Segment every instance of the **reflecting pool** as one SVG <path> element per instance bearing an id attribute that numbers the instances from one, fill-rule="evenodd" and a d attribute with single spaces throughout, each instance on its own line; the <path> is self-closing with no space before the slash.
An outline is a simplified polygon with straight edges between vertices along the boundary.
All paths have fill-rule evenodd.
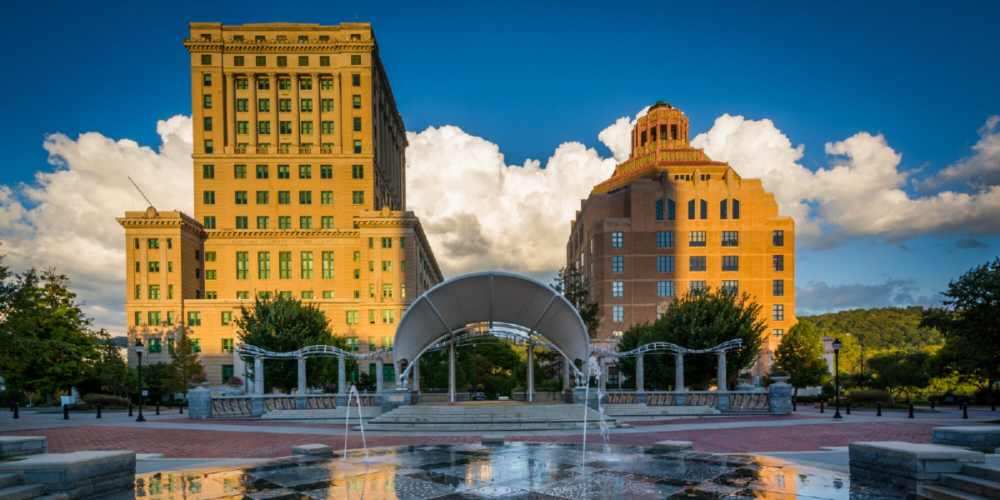
<path id="1" fill-rule="evenodd" d="M 369 449 L 367 459 L 363 451 L 339 452 L 331 458 L 290 457 L 238 468 L 145 474 L 137 476 L 135 492 L 105 497 L 101 500 L 120 500 L 125 498 L 194 500 L 239 499 L 324 500 L 328 499 L 407 500 L 470 500 L 479 499 L 534 500 L 617 499 L 629 500 L 676 499 L 704 500 L 785 499 L 874 500 L 906 498 L 905 492 L 852 485 L 847 476 L 792 464 L 765 457 L 703 454 L 692 452 L 664 452 L 641 447 L 615 446 L 595 451 L 593 445 L 584 456 L 581 445 L 541 443 L 509 443 L 500 447 L 469 444 L 394 447 Z"/>

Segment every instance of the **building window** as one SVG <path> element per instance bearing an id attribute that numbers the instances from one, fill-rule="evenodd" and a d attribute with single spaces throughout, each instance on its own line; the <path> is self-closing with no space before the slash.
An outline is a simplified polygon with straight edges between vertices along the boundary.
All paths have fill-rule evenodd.
<path id="1" fill-rule="evenodd" d="M 321 111 L 326 113 L 329 112 L 333 112 L 333 99 L 321 99 Z M 323 133 L 328 133 L 327 131 Z M 328 122 L 323 122 L 326 123 Z"/>
<path id="2" fill-rule="evenodd" d="M 332 179 L 332 165 L 321 165 L 321 178 L 324 179 Z"/>
<path id="3" fill-rule="evenodd" d="M 201 319 L 200 312 L 188 312 L 187 316 L 188 320 L 188 326 L 201 326 Z"/>
<path id="4" fill-rule="evenodd" d="M 675 220 L 676 216 L 676 208 L 674 200 L 667 200 L 667 216 L 668 220 Z"/>
<path id="5" fill-rule="evenodd" d="M 392 298 L 392 292 L 393 288 L 392 284 L 383 284 L 382 287 L 382 297 L 385 298 Z"/>
<path id="6" fill-rule="evenodd" d="M 248 217 L 244 216 L 237 216 L 236 219 L 236 229 L 248 229 Z"/>
<path id="7" fill-rule="evenodd" d="M 657 297 L 674 297 L 674 281 L 657 281 Z"/>
<path id="8" fill-rule="evenodd" d="M 352 165 L 352 179 L 364 179 L 364 169 L 363 165 Z"/>
<path id="9" fill-rule="evenodd" d="M 322 275 L 323 279 L 334 279 L 334 252 L 322 252 Z"/>
<path id="10" fill-rule="evenodd" d="M 311 191 L 299 191 L 299 205 L 307 205 L 311 204 Z"/>
<path id="11" fill-rule="evenodd" d="M 722 231 L 722 237 L 721 246 L 726 247 L 739 247 L 739 231 Z"/>
<path id="12" fill-rule="evenodd" d="M 623 272 L 623 256 L 612 256 L 612 272 Z"/>
<path id="13" fill-rule="evenodd" d="M 235 191 L 235 203 L 238 205 L 244 205 L 248 204 L 248 197 L 246 191 Z"/>
<path id="14" fill-rule="evenodd" d="M 203 123 L 204 123 L 203 127 L 204 131 L 212 131 L 212 118 L 210 117 L 205 117 Z"/>
<path id="15" fill-rule="evenodd" d="M 739 256 L 722 256 L 722 271 L 739 271 Z"/>
<path id="16" fill-rule="evenodd" d="M 772 313 L 773 321 L 784 321 L 784 306 L 781 304 L 777 304 L 772 306 Z"/>
<path id="17" fill-rule="evenodd" d="M 361 96 L 359 95 L 353 95 L 353 108 L 356 109 L 361 109 Z"/>
<path id="18" fill-rule="evenodd" d="M 278 191 L 278 205 L 285 205 L 290 204 L 290 191 Z"/>
<path id="19" fill-rule="evenodd" d="M 245 179 L 247 174 L 246 173 L 246 165 L 234 165 L 234 179 Z"/>
<path id="20" fill-rule="evenodd" d="M 259 121 L 258 124 L 258 133 L 262 135 L 270 135 L 270 121 Z M 258 147 L 264 148 L 266 146 L 258 145 Z"/>
<path id="21" fill-rule="evenodd" d="M 360 117 L 357 117 L 353 118 L 353 126 L 354 131 L 361 131 L 362 129 L 362 122 Z"/>
<path id="22" fill-rule="evenodd" d="M 669 248 L 674 246 L 674 240 L 672 231 L 657 231 L 657 248 Z"/>
<path id="23" fill-rule="evenodd" d="M 623 245 L 623 232 L 612 232 L 612 248 L 621 248 Z"/>
<path id="24" fill-rule="evenodd" d="M 382 261 L 381 263 L 381 267 L 383 272 L 387 272 L 392 271 L 392 261 Z"/>
<path id="25" fill-rule="evenodd" d="M 266 56 L 256 56 L 255 59 L 255 64 L 257 67 L 261 67 L 266 66 Z"/>
<path id="26" fill-rule="evenodd" d="M 269 229 L 269 217 L 267 216 L 258 216 L 257 219 L 257 229 Z"/>
<path id="27" fill-rule="evenodd" d="M 291 252 L 279 252 L 279 279 L 291 279 Z"/>
<path id="28" fill-rule="evenodd" d="M 720 201 L 720 219 L 724 220 L 727 219 L 727 200 L 724 199 Z"/>
<path id="29" fill-rule="evenodd" d="M 612 297 L 624 297 L 623 286 L 623 281 L 612 281 Z"/>
<path id="30" fill-rule="evenodd" d="M 321 191 L 321 204 L 326 205 L 333 205 L 333 191 Z"/>
<path id="31" fill-rule="evenodd" d="M 784 287 L 783 280 L 773 280 L 773 296 L 784 296 Z"/>
<path id="32" fill-rule="evenodd" d="M 301 279 L 313 279 L 313 254 L 310 250 L 310 252 L 301 252 Z"/>
<path id="33" fill-rule="evenodd" d="M 322 121 L 321 124 L 322 130 L 322 134 L 334 134 L 334 121 Z"/>
<path id="34" fill-rule="evenodd" d="M 706 271 L 706 256 L 689 256 L 689 271 Z"/>
<path id="35" fill-rule="evenodd" d="M 773 271 L 784 271 L 784 255 L 774 255 L 772 261 L 773 259 Z"/>
<path id="36" fill-rule="evenodd" d="M 217 271 L 215 270 L 206 270 L 205 273 L 205 279 L 208 280 L 216 280 L 217 278 Z"/>
<path id="37" fill-rule="evenodd" d="M 775 338 L 779 338 L 783 337 L 784 333 L 784 329 L 774 329 L 772 333 L 772 334 Z"/>
<path id="38" fill-rule="evenodd" d="M 328 56 L 320 56 L 319 62 L 321 67 L 326 67 L 330 66 L 330 57 Z"/>
<path id="39" fill-rule="evenodd" d="M 270 265 L 269 252 L 258 252 L 258 279 L 270 279 Z"/>
<path id="40" fill-rule="evenodd" d="M 657 272 L 674 272 L 674 256 L 657 256 Z"/>
<path id="41" fill-rule="evenodd" d="M 705 247 L 707 244 L 707 237 L 705 231 L 690 231 L 689 234 L 689 247 Z"/>
<path id="42" fill-rule="evenodd" d="M 784 242 L 784 230 L 774 230 L 772 236 L 773 242 L 773 246 L 783 246 Z"/>
<path id="43" fill-rule="evenodd" d="M 613 322 L 618 323 L 623 322 L 624 318 L 624 306 L 613 306 Z"/>
<path id="44" fill-rule="evenodd" d="M 279 229 L 291 229 L 291 217 L 289 216 L 279 216 Z"/>
<path id="45" fill-rule="evenodd" d="M 292 134 L 292 128 L 291 121 L 279 121 L 279 133 L 283 135 Z"/>
<path id="46" fill-rule="evenodd" d="M 205 218 L 204 216 L 204 221 L 203 225 L 205 229 L 216 229 L 216 221 L 215 216 L 206 216 Z"/>
<path id="47" fill-rule="evenodd" d="M 204 143 L 205 154 L 210 154 L 214 152 L 213 140 L 205 140 Z"/>
<path id="48" fill-rule="evenodd" d="M 215 205 L 215 195 L 214 191 L 203 191 L 203 204 L 208 205 Z"/>
<path id="49" fill-rule="evenodd" d="M 722 293 L 729 295 L 738 295 L 739 288 L 738 281 L 734 280 L 722 280 Z"/>
<path id="50" fill-rule="evenodd" d="M 735 199 L 732 202 L 732 220 L 740 220 L 740 201 Z"/>
<path id="51" fill-rule="evenodd" d="M 299 165 L 299 179 L 311 179 L 311 165 Z"/>
<path id="52" fill-rule="evenodd" d="M 298 59 L 298 64 L 300 67 L 303 66 L 308 66 L 309 64 L 308 60 L 308 56 L 299 56 Z M 305 81 L 309 81 L 307 80 L 303 80 L 303 82 Z"/>
<path id="53" fill-rule="evenodd" d="M 385 249 L 390 249 L 393 247 L 392 242 L 392 238 L 381 238 L 381 247 Z"/>
<path id="54" fill-rule="evenodd" d="M 351 65 L 360 65 L 361 63 L 361 56 L 359 55 L 351 55 Z"/>
<path id="55" fill-rule="evenodd" d="M 688 203 L 688 219 L 690 220 L 694 220 L 695 218 L 695 200 L 689 200 Z"/>
<path id="56" fill-rule="evenodd" d="M 655 220 L 663 220 L 663 201 L 661 198 L 660 200 L 656 200 L 655 205 Z"/>
<path id="57" fill-rule="evenodd" d="M 248 252 L 236 252 L 236 279 L 240 280 L 244 280 L 249 279 L 249 265 Z"/>
<path id="58" fill-rule="evenodd" d="M 204 255 L 204 261 L 207 262 L 215 262 L 216 260 L 216 252 L 212 251 L 213 252 L 205 252 Z"/>
<path id="59" fill-rule="evenodd" d="M 300 229 L 312 229 L 312 223 L 311 225 L 312 217 L 310 216 L 300 216 Z"/>
<path id="60" fill-rule="evenodd" d="M 323 299 L 331 299 L 335 298 L 335 294 L 334 291 L 323 291 Z"/>
<path id="61" fill-rule="evenodd" d="M 354 191 L 353 194 L 353 204 L 357 205 L 364 204 L 364 192 L 362 191 Z"/>
<path id="62" fill-rule="evenodd" d="M 356 73 L 352 75 L 352 86 L 358 87 L 361 86 L 361 75 Z"/>
<path id="63" fill-rule="evenodd" d="M 212 63 L 212 55 L 208 54 L 204 54 L 206 55 L 201 55 L 201 64 L 204 65 L 211 65 Z"/>
<path id="64" fill-rule="evenodd" d="M 705 293 L 707 289 L 706 281 L 690 281 L 690 290 L 692 294 L 700 295 Z"/>
<path id="65" fill-rule="evenodd" d="M 277 56 L 277 66 L 280 67 L 286 67 L 287 65 L 287 56 Z"/>
<path id="66" fill-rule="evenodd" d="M 160 312 L 152 311 L 147 312 L 147 324 L 150 326 L 161 326 L 160 317 Z"/>
<path id="67" fill-rule="evenodd" d="M 362 152 L 362 141 L 360 140 L 354 140 L 354 153 L 357 154 L 361 154 Z"/>
<path id="68" fill-rule="evenodd" d="M 704 219 L 703 220 L 708 218 L 708 202 L 705 200 L 699 200 L 700 202 L 700 219 Z"/>
<path id="69" fill-rule="evenodd" d="M 382 310 L 381 314 L 382 316 L 382 324 L 394 324 L 394 310 Z"/>
<path id="70" fill-rule="evenodd" d="M 256 203 L 259 205 L 267 205 L 269 202 L 269 191 L 256 191 Z"/>

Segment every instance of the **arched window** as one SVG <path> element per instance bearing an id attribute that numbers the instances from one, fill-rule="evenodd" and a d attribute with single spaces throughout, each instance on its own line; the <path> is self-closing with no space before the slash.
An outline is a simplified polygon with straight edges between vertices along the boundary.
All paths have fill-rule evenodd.
<path id="1" fill-rule="evenodd" d="M 660 200 L 656 200 L 655 205 L 655 220 L 663 220 L 663 201 L 661 198 Z"/>
<path id="2" fill-rule="evenodd" d="M 694 220 L 695 218 L 695 200 L 691 199 L 693 200 L 689 200 L 688 205 L 688 219 L 690 220 Z"/>
<path id="3" fill-rule="evenodd" d="M 740 219 L 740 204 L 739 200 L 734 199 L 733 201 L 732 199 L 732 217 L 735 221 L 736 220 Z"/>
<path id="4" fill-rule="evenodd" d="M 700 202 L 700 219 L 707 219 L 708 217 L 708 202 L 705 200 L 699 200 Z"/>
<path id="5" fill-rule="evenodd" d="M 724 219 L 723 220 L 727 219 L 727 200 L 723 199 L 720 203 L 720 219 Z"/>

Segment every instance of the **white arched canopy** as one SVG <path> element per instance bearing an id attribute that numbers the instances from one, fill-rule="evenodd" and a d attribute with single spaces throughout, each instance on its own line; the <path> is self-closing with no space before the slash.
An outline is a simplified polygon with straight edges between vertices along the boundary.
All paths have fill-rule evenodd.
<path id="1" fill-rule="evenodd" d="M 555 349 L 571 361 L 580 360 L 586 362 L 590 354 L 589 336 L 584 322 L 572 304 L 550 286 L 527 277 L 501 272 L 487 272 L 465 275 L 442 282 L 426 292 L 411 304 L 397 326 L 393 346 L 393 360 L 406 360 L 409 365 L 431 346 L 458 331 L 474 325 L 501 323 L 521 326 L 532 335 L 542 336 Z"/>

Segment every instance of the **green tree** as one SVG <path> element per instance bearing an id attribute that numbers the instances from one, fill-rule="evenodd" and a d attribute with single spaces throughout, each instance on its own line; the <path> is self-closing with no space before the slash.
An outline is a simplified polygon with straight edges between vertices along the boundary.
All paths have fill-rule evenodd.
<path id="1" fill-rule="evenodd" d="M 653 323 L 635 325 L 624 333 L 619 344 L 619 351 L 627 351 L 652 342 L 666 342 L 690 349 L 703 349 L 710 348 L 730 340 L 741 339 L 744 347 L 726 353 L 728 381 L 717 381 L 720 387 L 725 387 L 742 372 L 753 366 L 764 338 L 766 327 L 765 320 L 760 316 L 761 308 L 748 294 L 734 295 L 720 289 L 686 294 L 676 298 L 668 307 L 664 314 Z M 716 376 L 717 361 L 715 355 L 691 355 L 684 358 L 685 382 L 695 386 L 707 388 Z M 644 379 L 648 388 L 661 389 L 673 384 L 674 356 L 644 356 Z M 635 358 L 620 358 L 614 363 L 621 373 L 635 374 Z"/>
<path id="2" fill-rule="evenodd" d="M 950 282 L 947 290 L 941 293 L 947 298 L 943 302 L 943 308 L 927 310 L 923 317 L 920 325 L 939 330 L 947 338 L 943 361 L 950 360 L 950 365 L 970 380 L 977 379 L 985 383 L 988 402 L 993 400 L 992 387 L 997 380 L 1000 367 L 1000 256 L 993 261 L 983 265 L 974 267 L 956 280 Z"/>
<path id="3" fill-rule="evenodd" d="M 505 344 L 484 344 L 475 346 L 465 345 L 456 348 L 456 391 L 460 393 L 467 392 L 473 385 L 473 370 L 475 370 L 475 385 L 482 384 L 488 397 L 494 397 L 497 393 L 508 396 L 514 388 L 524 382 L 525 365 L 520 355 L 512 346 Z M 448 389 L 448 350 L 442 350 L 425 352 L 420 360 L 421 385 L 422 389 Z M 475 363 L 473 363 L 473 351 L 475 351 Z"/>
<path id="4" fill-rule="evenodd" d="M 909 394 L 913 391 L 927 387 L 931 381 L 928 371 L 928 362 L 930 355 L 926 352 L 907 353 L 906 351 L 897 349 L 893 350 L 880 351 L 866 361 L 872 372 L 874 387 L 888 391 L 892 398 L 892 404 L 895 405 L 896 396 L 904 392 Z"/>
<path id="5" fill-rule="evenodd" d="M 599 304 L 593 301 L 590 292 L 590 282 L 575 265 L 560 269 L 552 286 L 556 291 L 560 293 L 576 308 L 584 323 L 591 338 L 595 336 L 600 323 L 599 312 Z"/>
<path id="6" fill-rule="evenodd" d="M 788 371 L 790 375 L 789 383 L 794 387 L 796 397 L 798 389 L 811 386 L 822 386 L 830 380 L 830 373 L 826 362 L 823 358 L 824 350 L 820 334 L 813 327 L 812 323 L 806 320 L 800 320 L 798 324 L 792 327 L 782 339 L 776 350 L 773 369 Z"/>
<path id="7" fill-rule="evenodd" d="M 848 310 L 812 316 L 799 316 L 800 320 L 804 319 L 810 321 L 822 336 L 837 336 L 843 343 L 848 340 L 845 333 L 851 333 L 850 337 L 858 341 L 859 346 L 863 343 L 866 356 L 879 350 L 892 349 L 901 349 L 911 353 L 932 345 L 941 345 L 943 338 L 939 331 L 921 323 L 925 308 L 915 306 L 902 308 L 891 307 L 881 308 Z M 860 370 L 860 357 L 853 358 L 847 363 L 842 352 L 841 369 L 852 372 Z"/>
<path id="8" fill-rule="evenodd" d="M 329 345 L 348 351 L 347 340 L 342 336 L 332 334 L 325 314 L 316 307 L 291 298 L 284 298 L 276 293 L 268 298 L 257 298 L 251 307 L 241 306 L 241 315 L 234 321 L 238 329 L 237 335 L 240 342 L 275 352 L 288 352 L 315 345 Z M 289 393 L 298 386 L 298 365 L 295 359 L 269 360 L 264 361 L 264 379 L 266 385 Z M 337 360 L 333 358 L 310 358 L 307 362 L 307 384 L 313 387 L 321 385 L 324 380 L 337 380 Z M 350 373 L 357 367 L 357 361 L 347 360 L 345 372 Z M 253 373 L 253 358 L 246 357 L 249 373 Z"/>
<path id="9" fill-rule="evenodd" d="M 205 376 L 204 369 L 200 362 L 198 353 L 194 352 L 194 346 L 189 335 L 191 329 L 181 322 L 167 335 L 175 340 L 173 349 L 169 353 L 171 359 L 168 376 L 164 384 L 165 388 L 172 393 L 182 393 L 186 399 L 192 377 L 196 375 Z"/>
<path id="10" fill-rule="evenodd" d="M 99 358 L 94 368 L 95 379 L 100 382 L 100 392 L 124 398 L 128 398 L 138 390 L 138 379 L 136 370 L 128 367 L 127 361 L 119 354 L 119 347 L 112 337 L 103 329 L 99 333 L 100 337 L 98 344 Z"/>

